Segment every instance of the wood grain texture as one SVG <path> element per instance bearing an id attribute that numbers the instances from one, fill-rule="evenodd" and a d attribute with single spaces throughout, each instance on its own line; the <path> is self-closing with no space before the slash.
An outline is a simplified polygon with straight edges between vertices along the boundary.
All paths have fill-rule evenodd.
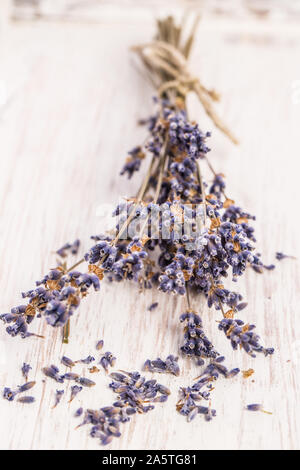
<path id="1" fill-rule="evenodd" d="M 1 80 L 6 83 L 7 100 L 0 109 L 0 259 L 1 313 L 19 303 L 20 292 L 30 289 L 38 278 L 56 263 L 53 251 L 65 242 L 80 237 L 85 248 L 89 247 L 89 236 L 103 230 L 104 219 L 99 216 L 99 206 L 104 203 L 115 203 L 121 195 L 134 195 L 139 185 L 139 175 L 129 182 L 117 175 L 128 150 L 143 139 L 144 131 L 137 128 L 136 121 L 151 111 L 151 89 L 132 65 L 128 50 L 131 45 L 149 39 L 153 33 L 152 14 L 124 19 L 121 11 L 115 21 L 107 21 L 100 25 L 55 23 L 7 23 L 3 2 L 1 21 Z M 211 160 L 217 169 L 227 175 L 228 195 L 257 216 L 256 227 L 259 248 L 267 264 L 273 262 L 276 250 L 298 255 L 299 212 L 298 208 L 300 104 L 293 93 L 300 79 L 300 29 L 252 21 L 235 23 L 232 19 L 204 19 L 198 34 L 192 58 L 192 69 L 205 83 L 223 93 L 218 110 L 242 142 L 236 148 L 217 131 L 213 130 Z M 178 378 L 159 376 L 160 382 L 170 387 L 172 392 L 169 401 L 145 416 L 139 416 L 124 428 L 123 436 L 111 444 L 112 449 L 298 449 L 300 441 L 299 405 L 300 339 L 299 303 L 299 261 L 283 260 L 274 271 L 259 275 L 251 271 L 238 284 L 249 304 L 242 317 L 256 324 L 265 344 L 276 348 L 276 354 L 270 358 L 258 357 L 255 361 L 241 352 L 234 353 L 216 325 L 220 315 L 207 309 L 202 299 L 192 298 L 193 304 L 200 312 L 208 334 L 231 366 L 256 369 L 252 380 L 238 377 L 230 381 L 221 381 L 216 388 L 213 403 L 219 415 L 211 424 L 198 419 L 189 424 L 175 410 L 178 387 L 191 384 L 198 371 L 188 360 L 180 358 L 182 373 Z M 140 295 L 132 285 L 109 285 L 104 283 L 101 292 L 86 299 L 72 321 L 70 345 L 61 345 L 61 333 L 37 322 L 39 334 L 45 334 L 45 340 L 11 338 L 0 327 L 0 389 L 22 383 L 20 368 L 24 360 L 33 366 L 31 377 L 37 379 L 36 404 L 29 406 L 0 400 L 0 446 L 4 449 L 100 449 L 97 440 L 91 439 L 84 427 L 76 431 L 73 413 L 79 406 L 98 407 L 110 404 L 114 398 L 108 387 L 109 379 L 102 372 L 96 375 L 96 388 L 83 391 L 70 406 L 65 398 L 53 411 L 55 384 L 50 379 L 42 382 L 41 367 L 58 362 L 62 354 L 77 358 L 93 353 L 95 341 L 103 337 L 106 348 L 118 356 L 117 367 L 121 369 L 140 370 L 145 359 L 177 354 L 182 334 L 178 319 L 185 306 L 184 301 L 152 291 Z M 212 127 L 196 100 L 192 97 L 189 103 L 190 115 L 199 121 L 204 130 Z M 244 405 L 261 401 L 274 415 L 245 412 Z M 156 299 L 160 306 L 150 314 L 146 308 Z"/>

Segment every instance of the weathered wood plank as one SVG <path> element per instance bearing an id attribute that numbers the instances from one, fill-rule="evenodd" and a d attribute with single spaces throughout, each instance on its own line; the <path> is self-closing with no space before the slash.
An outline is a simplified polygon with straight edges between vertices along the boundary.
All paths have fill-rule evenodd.
<path id="1" fill-rule="evenodd" d="M 46 23 L 2 24 L 1 79 L 7 82 L 8 102 L 0 110 L 0 205 L 1 313 L 19 301 L 17 294 L 30 288 L 36 279 L 56 263 L 52 252 L 66 241 L 79 237 L 89 246 L 88 237 L 100 231 L 104 222 L 96 215 L 100 204 L 117 202 L 119 195 L 134 195 L 139 184 L 139 177 L 128 182 L 117 175 L 127 150 L 143 138 L 143 131 L 136 128 L 136 120 L 151 111 L 151 90 L 129 62 L 128 46 L 149 38 L 154 30 L 149 16 L 140 23 L 121 21 L 94 26 L 81 24 Z M 297 232 L 299 228 L 297 200 L 299 166 L 298 145 L 300 106 L 292 100 L 292 86 L 300 77 L 300 35 L 258 25 L 257 30 L 240 24 L 231 32 L 225 21 L 204 20 L 199 32 L 192 60 L 193 71 L 201 76 L 205 83 L 221 91 L 223 99 L 218 109 L 242 142 L 236 149 L 217 131 L 213 132 L 211 158 L 218 170 L 226 174 L 229 195 L 257 217 L 256 225 L 259 244 L 267 263 L 273 262 L 277 249 L 293 254 L 298 252 Z M 213 404 L 218 409 L 218 419 L 208 424 L 198 419 L 189 424 L 175 412 L 178 388 L 191 382 L 198 372 L 188 361 L 181 359 L 182 376 L 178 378 L 158 377 L 173 391 L 170 400 L 146 416 L 141 416 L 125 427 L 123 437 L 112 444 L 113 449 L 273 448 L 290 449 L 299 448 L 299 339 L 299 277 L 298 262 L 286 260 L 274 271 L 261 276 L 250 271 L 239 285 L 249 303 L 244 317 L 256 324 L 266 344 L 276 347 L 275 357 L 252 360 L 241 353 L 234 353 L 216 327 L 217 313 L 208 310 L 200 300 L 193 299 L 194 305 L 199 308 L 208 333 L 233 366 L 255 369 L 254 382 L 240 378 L 218 384 Z M 140 369 L 145 359 L 177 353 L 181 336 L 178 317 L 185 307 L 184 301 L 153 292 L 138 294 L 132 285 L 104 285 L 101 293 L 85 300 L 72 324 L 70 345 L 62 346 L 60 333 L 41 324 L 38 332 L 46 335 L 45 341 L 12 339 L 0 328 L 0 387 L 18 385 L 21 381 L 20 368 L 24 360 L 33 364 L 33 376 L 38 380 L 36 405 L 28 406 L 0 401 L 0 447 L 14 449 L 89 449 L 98 448 L 98 443 L 88 437 L 87 429 L 75 430 L 74 410 L 80 405 L 97 407 L 112 402 L 112 393 L 107 389 L 108 379 L 103 373 L 98 374 L 96 389 L 84 391 L 70 406 L 65 400 L 53 411 L 55 384 L 41 382 L 40 367 L 58 361 L 63 352 L 72 357 L 81 357 L 92 352 L 97 339 L 104 338 L 106 346 L 118 357 L 117 366 L 122 369 Z M 190 112 L 206 130 L 212 126 L 195 100 L 190 99 Z M 272 415 L 248 413 L 242 408 L 249 402 L 263 402 Z M 155 299 L 160 305 L 152 314 L 146 309 Z"/>

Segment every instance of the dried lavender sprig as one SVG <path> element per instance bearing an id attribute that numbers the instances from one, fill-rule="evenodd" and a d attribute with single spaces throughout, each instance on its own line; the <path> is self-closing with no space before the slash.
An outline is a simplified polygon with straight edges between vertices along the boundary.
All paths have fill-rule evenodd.
<path id="1" fill-rule="evenodd" d="M 242 320 L 226 318 L 223 318 L 219 325 L 219 329 L 223 331 L 228 339 L 230 340 L 232 348 L 236 350 L 239 346 L 243 348 L 251 357 L 256 357 L 256 353 L 262 352 L 266 356 L 274 354 L 274 348 L 264 348 L 260 343 L 260 338 L 254 331 L 256 325 L 250 324 L 245 324 Z"/>
<path id="2" fill-rule="evenodd" d="M 203 328 L 202 322 L 199 316 L 193 311 L 183 313 L 180 317 L 180 321 L 185 323 L 184 334 L 185 344 L 181 346 L 181 350 L 184 355 L 193 356 L 197 358 L 216 358 L 219 354 L 215 349 L 211 342 L 204 333 Z"/>

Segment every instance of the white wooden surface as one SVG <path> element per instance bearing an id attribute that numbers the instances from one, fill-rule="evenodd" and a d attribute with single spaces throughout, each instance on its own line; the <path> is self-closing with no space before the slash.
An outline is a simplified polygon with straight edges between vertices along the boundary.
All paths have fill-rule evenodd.
<path id="1" fill-rule="evenodd" d="M 130 45 L 148 40 L 153 34 L 152 14 L 134 15 L 123 14 L 97 25 L 47 22 L 7 23 L 6 2 L 1 2 L 1 47 L 0 80 L 7 93 L 0 110 L 0 261 L 0 312 L 21 302 L 20 292 L 28 289 L 56 262 L 52 251 L 79 236 L 89 246 L 89 235 L 100 232 L 104 222 L 98 215 L 100 204 L 116 202 L 120 195 L 134 195 L 139 184 L 139 175 L 129 182 L 117 176 L 127 150 L 143 139 L 144 131 L 136 128 L 136 120 L 151 111 L 151 89 L 132 66 L 128 49 Z M 273 262 L 276 250 L 297 255 L 299 234 L 299 138 L 300 104 L 297 94 L 300 77 L 300 29 L 283 24 L 203 18 L 192 57 L 192 67 L 205 83 L 218 89 L 224 95 L 219 110 L 242 143 L 236 149 L 217 131 L 213 131 L 211 159 L 217 169 L 226 174 L 229 195 L 257 217 L 256 227 L 259 248 L 268 264 Z M 193 299 L 193 305 L 199 310 L 208 333 L 231 366 L 256 369 L 251 379 L 237 378 L 217 384 L 213 401 L 219 417 L 207 424 L 200 418 L 189 424 L 175 410 L 178 387 L 191 384 L 198 370 L 187 360 L 180 357 L 181 377 L 158 376 L 159 381 L 172 389 L 169 401 L 145 416 L 139 416 L 123 428 L 123 436 L 110 446 L 115 449 L 297 449 L 300 441 L 299 407 L 300 335 L 299 308 L 299 261 L 283 260 L 274 271 L 259 275 L 250 271 L 238 285 L 249 304 L 242 317 L 256 324 L 265 344 L 277 348 L 273 358 L 258 357 L 255 361 L 241 352 L 233 353 L 229 343 L 217 329 L 218 314 L 207 309 L 202 300 Z M 41 366 L 57 364 L 63 353 L 75 359 L 94 352 L 95 341 L 103 337 L 106 350 L 112 350 L 117 357 L 117 369 L 140 370 L 144 360 L 178 353 L 182 332 L 177 318 L 185 307 L 184 301 L 152 291 L 140 295 L 132 285 L 104 285 L 101 292 L 86 299 L 72 323 L 70 345 L 61 345 L 61 333 L 37 322 L 38 332 L 46 336 L 45 340 L 10 338 L 0 325 L 0 388 L 22 384 L 20 368 L 24 360 L 34 366 L 31 376 L 39 382 L 34 392 L 38 402 L 29 406 L 0 400 L 0 447 L 4 449 L 99 449 L 98 442 L 88 437 L 88 428 L 74 429 L 77 423 L 73 415 L 78 406 L 99 407 L 109 404 L 116 398 L 108 388 L 109 379 L 102 372 L 93 376 L 97 382 L 95 389 L 83 391 L 71 405 L 67 404 L 67 395 L 56 409 L 51 409 L 56 384 L 49 379 L 42 383 Z M 212 128 L 196 100 L 190 99 L 190 114 L 199 121 L 204 130 Z M 274 415 L 245 412 L 244 405 L 261 401 Z M 160 304 L 151 314 L 146 309 L 156 299 Z"/>

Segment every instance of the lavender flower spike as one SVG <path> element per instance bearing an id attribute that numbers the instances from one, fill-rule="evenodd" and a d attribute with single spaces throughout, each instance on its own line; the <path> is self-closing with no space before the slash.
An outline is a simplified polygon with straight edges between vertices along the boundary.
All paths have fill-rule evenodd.
<path id="1" fill-rule="evenodd" d="M 233 349 L 237 349 L 239 345 L 252 357 L 256 357 L 255 352 L 263 352 L 266 356 L 271 355 L 275 352 L 273 348 L 265 348 L 259 344 L 260 337 L 255 333 L 254 334 L 255 325 L 246 324 L 242 321 L 228 318 L 223 318 L 219 325 L 219 329 L 222 330 L 230 341 Z"/>

